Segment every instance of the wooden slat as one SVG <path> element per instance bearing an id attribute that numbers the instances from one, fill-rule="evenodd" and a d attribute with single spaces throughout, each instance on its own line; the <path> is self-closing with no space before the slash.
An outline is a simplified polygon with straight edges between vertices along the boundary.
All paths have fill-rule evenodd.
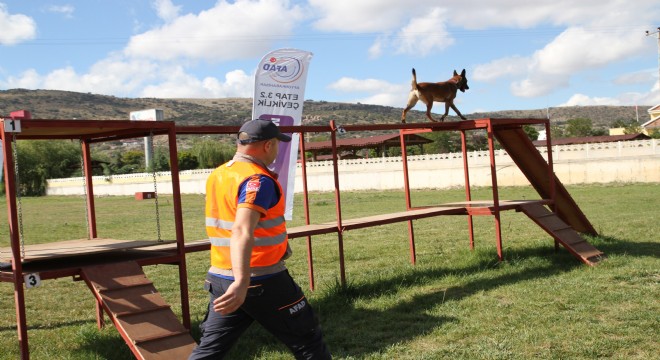
<path id="1" fill-rule="evenodd" d="M 163 244 L 156 241 L 122 240 L 109 239 L 86 239 L 70 240 L 40 244 L 25 245 L 25 262 L 64 257 L 76 256 L 80 256 L 118 250 L 122 250 L 148 247 Z M 11 262 L 11 248 L 2 248 L 0 251 L 0 262 Z"/>
<path id="2" fill-rule="evenodd" d="M 126 313 L 142 311 L 169 306 L 164 300 L 156 291 L 156 290 L 153 286 L 144 286 L 128 288 L 120 291 L 105 292 L 102 294 L 103 300 L 106 303 L 108 310 L 120 316 Z"/>
<path id="3" fill-rule="evenodd" d="M 190 342 L 190 335 L 186 334 L 176 336 L 172 336 L 156 341 L 151 341 L 136 345 L 140 350 L 140 352 L 145 359 L 156 360 L 166 360 L 187 359 L 197 344 Z"/>
<path id="4" fill-rule="evenodd" d="M 138 343 L 159 337 L 166 337 L 175 332 L 185 332 L 186 330 L 181 324 L 175 314 L 169 309 L 162 310 L 137 314 L 133 316 L 124 316 L 117 318 L 117 322 L 134 343 Z"/>
<path id="5" fill-rule="evenodd" d="M 110 264 L 87 267 L 83 269 L 85 276 L 92 284 L 97 292 L 104 292 L 123 289 L 127 287 L 137 286 L 152 285 L 152 283 L 142 271 L 141 267 L 136 263 L 132 261 L 128 262 Z"/>

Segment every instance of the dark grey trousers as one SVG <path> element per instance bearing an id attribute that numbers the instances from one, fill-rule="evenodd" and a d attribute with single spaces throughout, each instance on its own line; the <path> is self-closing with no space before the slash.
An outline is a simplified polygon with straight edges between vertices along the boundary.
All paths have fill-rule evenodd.
<path id="1" fill-rule="evenodd" d="M 245 330 L 255 321 L 259 323 L 287 346 L 293 353 L 297 359 L 331 359 L 331 355 L 323 340 L 320 327 L 312 309 L 301 289 L 294 281 L 287 270 L 265 279 L 252 281 L 245 301 L 241 308 L 233 313 L 225 315 L 213 311 L 212 304 L 215 299 L 223 294 L 232 281 L 208 274 L 205 283 L 205 288 L 210 292 L 210 301 L 206 316 L 200 327 L 202 334 L 200 343 L 190 356 L 188 360 L 209 359 L 219 359 L 223 358 Z"/>

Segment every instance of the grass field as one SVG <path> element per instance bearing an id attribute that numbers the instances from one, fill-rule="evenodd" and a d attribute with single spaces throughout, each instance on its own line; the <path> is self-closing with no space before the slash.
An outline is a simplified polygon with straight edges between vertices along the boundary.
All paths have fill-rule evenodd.
<path id="1" fill-rule="evenodd" d="M 412 267 L 409 260 L 406 222 L 347 232 L 344 239 L 348 287 L 338 287 L 339 269 L 336 235 L 313 237 L 317 291 L 309 291 L 304 239 L 293 239 L 294 257 L 287 262 L 292 274 L 305 290 L 320 319 L 327 343 L 337 359 L 660 359 L 660 226 L 658 214 L 660 188 L 658 183 L 569 186 L 568 190 L 600 234 L 589 241 L 609 257 L 593 268 L 582 264 L 563 249 L 555 253 L 552 239 L 522 213 L 506 212 L 501 215 L 505 262 L 497 262 L 493 217 L 475 217 L 476 249 L 469 251 L 466 217 L 442 217 L 415 221 L 417 265 Z M 26 290 L 27 315 L 32 359 L 130 359 L 132 355 L 112 325 L 99 331 L 96 327 L 93 296 L 84 283 L 67 278 L 44 281 L 41 287 Z M 83 199 L 79 197 L 22 198 L 25 242 L 29 244 L 87 237 Z M 130 197 L 104 197 L 96 199 L 99 236 L 120 239 L 154 239 L 156 232 L 154 207 L 152 201 L 136 201 Z M 344 219 L 403 210 L 405 205 L 402 192 L 358 192 L 341 194 Z M 258 326 L 252 326 L 232 351 L 230 359 L 293 359 L 286 349 Z M 0 359 L 19 358 L 12 283 L 0 283 Z M 197 326 L 203 317 L 208 299 L 201 286 L 209 261 L 207 252 L 192 253 L 187 257 L 193 335 L 198 338 Z M 176 312 L 180 312 L 177 271 L 172 265 L 145 266 L 146 273 Z M 186 240 L 204 239 L 203 195 L 187 195 L 183 197 Z M 313 222 L 329 221 L 335 218 L 334 193 L 311 194 Z M 463 190 L 416 191 L 412 205 L 426 205 L 463 200 Z M 165 239 L 173 237 L 172 198 L 160 197 L 161 230 Z M 538 195 L 529 187 L 500 188 L 501 199 L 538 199 Z M 8 246 L 6 206 L 0 206 L 0 247 Z M 289 226 L 303 225 L 302 199 L 296 195 L 295 218 Z M 490 199 L 489 189 L 474 189 L 473 199 Z"/>

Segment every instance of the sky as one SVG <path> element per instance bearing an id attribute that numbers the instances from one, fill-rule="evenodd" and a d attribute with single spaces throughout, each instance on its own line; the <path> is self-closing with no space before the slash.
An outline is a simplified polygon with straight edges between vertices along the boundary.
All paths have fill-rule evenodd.
<path id="1" fill-rule="evenodd" d="M 470 90 L 457 96 L 456 104 L 463 114 L 486 111 L 540 109 L 562 106 L 613 105 L 660 105 L 658 78 L 660 67 L 660 47 L 657 30 L 660 25 L 660 1 L 656 0 L 414 0 L 316 0 L 298 1 L 276 0 L 196 1 L 157 0 L 0 0 L 0 90 L 19 88 L 64 90 L 136 98 L 208 98 L 253 97 L 255 68 L 266 53 L 279 48 L 295 48 L 312 52 L 305 95 L 307 100 L 371 104 L 404 108 L 410 88 L 411 69 L 415 67 L 419 83 L 449 80 L 454 70 L 466 69 Z M 435 105 L 434 113 L 442 113 L 443 105 Z M 2 114 L 16 109 L 0 109 Z M 415 109 L 422 110 L 421 102 Z"/>

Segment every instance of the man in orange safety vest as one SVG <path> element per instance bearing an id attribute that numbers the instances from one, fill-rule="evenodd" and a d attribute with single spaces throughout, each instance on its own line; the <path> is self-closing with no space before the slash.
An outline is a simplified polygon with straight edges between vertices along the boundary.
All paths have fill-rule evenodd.
<path id="1" fill-rule="evenodd" d="M 207 180 L 206 189 L 206 228 L 211 244 L 211 266 L 206 277 L 205 288 L 211 295 L 206 317 L 200 326 L 202 333 L 200 343 L 188 359 L 219 359 L 226 355 L 231 347 L 249 326 L 255 320 L 290 348 L 297 359 L 330 359 L 331 355 L 323 339 L 320 327 L 313 311 L 301 289 L 289 274 L 283 261 L 291 255 L 284 216 L 285 204 L 282 188 L 277 179 L 277 175 L 267 168 L 277 158 L 280 141 L 289 142 L 291 137 L 280 132 L 278 127 L 272 121 L 259 119 L 246 122 L 238 132 L 237 151 L 233 159 L 214 170 Z"/>

